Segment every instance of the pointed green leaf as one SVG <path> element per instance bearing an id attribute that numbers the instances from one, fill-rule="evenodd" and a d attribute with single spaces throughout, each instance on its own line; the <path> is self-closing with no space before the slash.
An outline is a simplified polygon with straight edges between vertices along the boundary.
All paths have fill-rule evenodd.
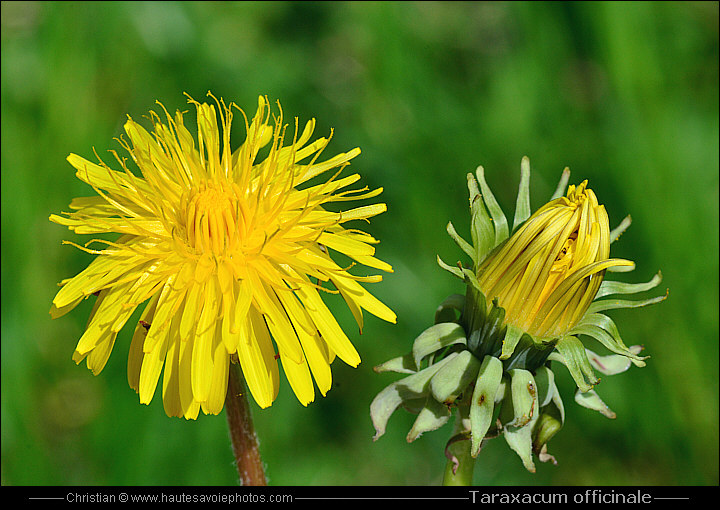
<path id="1" fill-rule="evenodd" d="M 445 424 L 449 419 L 451 414 L 448 407 L 431 397 L 428 397 L 425 405 L 420 411 L 413 425 L 406 438 L 409 443 L 420 437 L 425 432 L 436 430 Z"/>
<path id="2" fill-rule="evenodd" d="M 476 170 L 476 173 L 480 186 L 485 204 L 492 218 L 495 234 L 495 241 L 493 246 L 499 244 L 509 237 L 508 226 L 507 220 L 501 208 L 495 198 L 490 188 L 486 182 L 483 167 L 479 166 Z"/>
<path id="3" fill-rule="evenodd" d="M 456 352 L 439 362 L 419 372 L 404 378 L 388 386 L 379 393 L 372 402 L 370 408 L 371 417 L 376 433 L 372 440 L 376 440 L 384 434 L 388 420 L 398 407 L 405 402 L 427 395 L 430 380 L 439 369 L 455 357 Z"/>
<path id="4" fill-rule="evenodd" d="M 483 259 L 484 255 L 492 249 L 495 245 L 495 229 L 489 216 L 474 176 L 468 173 L 468 187 L 470 194 L 471 222 L 471 234 L 476 253 L 474 260 L 479 261 Z"/>
<path id="5" fill-rule="evenodd" d="M 521 179 L 517 196 L 515 213 L 512 232 L 516 231 L 519 226 L 528 219 L 531 214 L 531 210 L 529 190 L 530 184 L 530 163 L 528 157 L 523 157 L 521 163 Z"/>
<path id="6" fill-rule="evenodd" d="M 416 370 L 419 369 L 423 358 L 446 346 L 458 343 L 466 344 L 465 332 L 463 328 L 456 323 L 440 323 L 432 326 L 424 331 L 415 339 L 412 351 Z"/>
<path id="7" fill-rule="evenodd" d="M 477 330 L 485 323 L 487 312 L 486 302 L 483 293 L 473 289 L 467 289 L 465 304 L 462 315 L 462 321 L 467 329 L 467 332 L 471 332 L 479 334 Z M 468 336 L 468 346 L 470 346 L 472 334 Z"/>
<path id="8" fill-rule="evenodd" d="M 590 390 L 584 393 L 577 390 L 575 394 L 575 401 L 582 406 L 599 412 L 610 419 L 616 419 L 616 414 L 605 404 L 594 390 Z"/>
<path id="9" fill-rule="evenodd" d="M 536 416 L 524 426 L 518 427 L 510 426 L 505 428 L 503 434 L 507 443 L 510 447 L 521 459 L 525 468 L 532 473 L 536 472 L 532 456 L 532 434 L 535 423 L 539 418 Z"/>
<path id="10" fill-rule="evenodd" d="M 495 400 L 502 380 L 503 370 L 502 361 L 490 355 L 484 357 L 478 373 L 472 398 L 470 409 L 471 435 L 471 454 L 474 458 L 479 452 L 482 442 L 492 422 Z"/>
<path id="11" fill-rule="evenodd" d="M 603 311 L 621 308 L 636 308 L 651 305 L 665 300 L 668 296 L 667 292 L 666 295 L 644 300 L 640 300 L 636 301 L 632 300 L 606 299 L 593 302 L 589 307 L 586 313 L 590 314 Z"/>
<path id="12" fill-rule="evenodd" d="M 555 377 L 553 371 L 546 366 L 541 366 L 536 371 L 534 376 L 537 386 L 537 399 L 539 407 L 541 408 L 549 404 L 552 400 L 552 398 L 556 389 L 554 382 Z"/>
<path id="13" fill-rule="evenodd" d="M 627 215 L 618 226 L 610 232 L 610 242 L 612 243 L 616 241 L 624 232 L 631 224 L 631 215 Z"/>
<path id="14" fill-rule="evenodd" d="M 442 268 L 453 274 L 453 275 L 462 280 L 465 280 L 465 277 L 463 271 L 460 267 L 456 266 L 452 266 L 447 264 L 441 259 L 439 255 L 437 257 L 437 261 L 441 268 Z"/>
<path id="15" fill-rule="evenodd" d="M 467 268 L 463 268 L 462 270 L 465 283 L 473 288 L 476 292 L 483 293 L 478 282 L 477 277 L 473 271 Z"/>
<path id="16" fill-rule="evenodd" d="M 470 335 L 468 339 L 468 347 L 478 358 L 483 357 L 487 354 L 499 357 L 505 333 L 505 326 L 504 322 L 505 312 L 504 308 L 498 306 L 497 299 L 494 299 L 485 321 L 481 323 L 475 321 L 471 327 L 475 328 Z"/>
<path id="17" fill-rule="evenodd" d="M 524 332 L 523 330 L 511 324 L 507 324 L 506 329 L 505 337 L 502 343 L 502 349 L 500 357 L 501 360 L 507 360 L 513 353 Z"/>
<path id="18" fill-rule="evenodd" d="M 533 428 L 533 451 L 540 457 L 540 453 L 552 437 L 562 428 L 563 422 L 563 412 L 553 402 L 544 408 Z M 546 462 L 541 457 L 541 461 Z"/>
<path id="19" fill-rule="evenodd" d="M 470 382 L 475 380 L 479 370 L 481 363 L 471 352 L 466 350 L 459 353 L 452 361 L 447 364 L 432 377 L 430 384 L 430 388 L 432 396 L 439 402 L 449 404 L 453 402 L 468 386 Z"/>
<path id="20" fill-rule="evenodd" d="M 564 412 L 564 406 L 561 395 L 554 382 L 553 381 L 552 387 L 553 385 L 552 393 L 553 391 L 552 401 L 552 405 L 556 407 L 560 414 L 560 418 L 561 424 L 564 424 L 565 413 Z"/>
<path id="21" fill-rule="evenodd" d="M 632 364 L 631 359 L 624 355 L 613 354 L 604 356 L 601 356 L 586 348 L 588 359 L 593 367 L 600 372 L 606 375 L 615 375 L 623 372 L 629 369 Z M 628 348 L 630 352 L 636 355 L 642 350 L 642 346 L 636 345 Z"/>
<path id="22" fill-rule="evenodd" d="M 657 286 L 662 280 L 662 275 L 659 271 L 649 282 L 636 284 L 605 280 L 601 284 L 595 298 L 595 300 L 608 295 L 617 294 L 631 294 L 649 290 Z"/>
<path id="23" fill-rule="evenodd" d="M 558 338 L 534 338 L 530 335 L 525 333 L 521 336 L 510 357 L 505 362 L 505 366 L 506 370 L 517 368 L 521 368 L 533 371 L 544 364 L 549 356 L 553 351 Z"/>
<path id="24" fill-rule="evenodd" d="M 476 255 L 474 247 L 469 243 L 462 238 L 456 231 L 452 223 L 453 222 L 449 222 L 446 228 L 447 232 L 460 248 L 464 252 L 470 257 L 474 265 L 477 265 Z"/>
<path id="25" fill-rule="evenodd" d="M 596 313 L 594 314 L 586 314 L 580 322 L 569 332 L 572 334 L 584 334 L 593 337 L 601 343 L 612 352 L 626 356 L 632 360 L 632 362 L 639 366 L 643 366 L 646 364 L 642 361 L 648 357 L 641 357 L 629 350 L 622 340 L 615 324 L 610 318 L 602 314 Z"/>
<path id="26" fill-rule="evenodd" d="M 511 403 L 512 415 L 512 420 L 506 423 L 503 430 L 505 439 L 510 448 L 518 454 L 527 470 L 531 472 L 536 472 L 532 457 L 532 433 L 539 416 L 538 393 L 537 384 L 533 376 L 529 371 L 521 369 L 514 369 L 509 371 L 511 377 L 509 402 L 504 403 L 501 413 L 501 418 L 506 405 Z"/>
<path id="27" fill-rule="evenodd" d="M 579 389 L 583 392 L 590 390 L 598 381 L 588 360 L 583 344 L 575 336 L 565 336 L 558 341 L 556 348 L 560 356 L 554 358 L 565 364 Z M 586 377 L 589 382 L 586 381 Z"/>
<path id="28" fill-rule="evenodd" d="M 412 354 L 408 353 L 409 354 L 394 358 L 375 367 L 373 370 L 377 373 L 391 372 L 411 374 L 417 372 Z"/>
<path id="29" fill-rule="evenodd" d="M 567 166 L 563 171 L 559 182 L 557 186 L 555 191 L 551 197 L 551 201 L 552 200 L 559 198 L 565 195 L 570 175 L 570 170 Z"/>
<path id="30" fill-rule="evenodd" d="M 504 425 L 508 427 L 521 427 L 527 424 L 538 411 L 538 397 L 537 384 L 533 376 L 529 371 L 522 369 L 513 369 L 509 371 L 511 378 L 511 384 L 510 389 L 513 415 L 513 419 Z"/>

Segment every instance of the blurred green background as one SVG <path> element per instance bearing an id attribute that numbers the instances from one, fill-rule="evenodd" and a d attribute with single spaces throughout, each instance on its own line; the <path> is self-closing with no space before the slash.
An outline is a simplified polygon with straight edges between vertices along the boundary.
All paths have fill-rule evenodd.
<path id="1" fill-rule="evenodd" d="M 449 262 L 462 256 L 444 229 L 449 220 L 468 238 L 466 173 L 482 163 L 498 200 L 512 218 L 522 155 L 532 162 L 531 198 L 535 209 L 550 196 L 565 165 L 571 167 L 573 184 L 586 178 L 609 212 L 612 227 L 630 213 L 634 224 L 613 247 L 613 255 L 636 260 L 637 270 L 620 276 L 624 281 L 647 281 L 660 269 L 665 279 L 654 295 L 670 289 L 670 299 L 650 308 L 611 312 L 628 345 L 642 343 L 651 357 L 647 367 L 604 379 L 597 390 L 618 416 L 614 421 L 574 404 L 572 379 L 558 371 L 567 413 L 566 427 L 549 443 L 559 465 L 539 464 L 537 474 L 529 474 L 501 438 L 490 442 L 481 454 L 474 482 L 484 485 L 573 485 L 582 484 L 713 485 L 718 483 L 718 3 L 523 3 L 214 3 L 46 3 L 2 2 L 2 483 L 8 485 L 64 484 L 207 485 L 236 483 L 224 416 L 200 416 L 196 423 L 165 417 L 159 392 L 150 406 L 142 406 L 125 379 L 130 326 L 122 332 L 104 372 L 98 377 L 69 359 L 87 319 L 90 302 L 55 322 L 47 314 L 59 281 L 83 269 L 93 257 L 61 244 L 61 240 L 87 241 L 48 221 L 49 214 L 65 210 L 73 197 L 92 195 L 64 159 L 72 151 L 93 160 L 92 150 L 115 149 L 127 113 L 139 120 L 160 99 L 170 111 L 188 108 L 183 92 L 202 100 L 208 90 L 254 113 L 258 93 L 281 100 L 287 117 L 318 118 L 317 137 L 336 129 L 327 155 L 362 147 L 352 166 L 370 187 L 383 186 L 388 212 L 374 219 L 367 230 L 382 240 L 378 253 L 396 269 L 371 290 L 398 312 L 397 326 L 369 316 L 361 337 L 341 300 L 329 300 L 364 360 L 356 370 L 335 362 L 333 390 L 303 409 L 285 381 L 275 404 L 263 412 L 252 403 L 270 483 L 280 485 L 330 484 L 411 485 L 440 484 L 444 464 L 443 449 L 452 425 L 405 443 L 414 416 L 399 411 L 390 420 L 387 434 L 374 444 L 368 409 L 373 396 L 396 377 L 374 374 L 371 367 L 408 351 L 413 338 L 432 323 L 435 307 L 449 294 L 463 291 L 462 284 L 436 266 L 436 253 Z"/>

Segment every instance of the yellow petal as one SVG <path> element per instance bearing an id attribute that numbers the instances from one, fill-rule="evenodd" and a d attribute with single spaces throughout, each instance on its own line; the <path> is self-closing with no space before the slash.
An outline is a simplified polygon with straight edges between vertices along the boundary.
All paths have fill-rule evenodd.
<path id="1" fill-rule="evenodd" d="M 150 323 L 155 312 L 156 306 L 160 296 L 160 292 L 153 296 L 146 306 L 136 327 L 134 333 L 129 350 L 127 372 L 129 386 L 137 392 L 139 388 L 140 371 L 141 371 L 143 356 L 143 345 L 147 334 L 148 328 L 145 326 Z"/>
<path id="2" fill-rule="evenodd" d="M 208 399 L 212 380 L 212 355 L 213 341 L 215 337 L 218 308 L 218 294 L 212 279 L 205 284 L 203 291 L 205 304 L 199 318 L 195 338 L 191 340 L 193 344 L 192 357 L 192 388 L 194 399 L 199 402 L 204 402 Z"/>
<path id="3" fill-rule="evenodd" d="M 324 232 L 318 237 L 318 242 L 327 246 L 337 251 L 348 255 L 367 256 L 373 256 L 376 250 L 371 246 L 359 241 L 357 241 L 345 235 L 332 234 L 330 233 Z"/>
<path id="4" fill-rule="evenodd" d="M 214 341 L 212 365 L 210 369 L 211 373 L 210 388 L 207 400 L 201 404 L 202 409 L 205 414 L 211 414 L 215 415 L 219 414 L 223 407 L 228 386 L 229 356 L 224 345 L 218 328 Z"/>
<path id="5" fill-rule="evenodd" d="M 140 398 L 140 402 L 144 404 L 149 404 L 153 397 L 166 356 L 168 341 L 168 335 L 164 334 L 155 344 L 152 350 L 144 353 L 140 374 L 138 391 Z"/>
<path id="6" fill-rule="evenodd" d="M 382 319 L 392 323 L 396 323 L 397 316 L 391 309 L 367 291 L 358 283 L 352 279 L 335 273 L 330 278 L 336 286 L 343 291 L 345 295 L 359 304 L 363 308 L 374 315 Z"/>
<path id="7" fill-rule="evenodd" d="M 180 342 L 179 338 L 171 338 L 168 344 L 163 375 L 163 386 L 162 393 L 164 410 L 168 416 L 177 417 L 183 417 L 183 412 L 180 398 L 179 373 L 179 360 Z"/>
<path id="8" fill-rule="evenodd" d="M 248 319 L 241 324 L 239 329 L 241 338 L 238 344 L 238 358 L 241 364 L 243 374 L 249 389 L 255 400 L 261 408 L 269 407 L 275 399 L 277 389 L 278 371 L 270 336 L 266 326 L 262 318 L 255 310 L 251 308 L 248 315 Z"/>
<path id="9" fill-rule="evenodd" d="M 313 321 L 321 335 L 323 339 L 341 359 L 351 366 L 357 366 L 360 362 L 360 357 L 352 344 L 340 327 L 331 312 L 329 311 L 316 290 L 310 286 L 308 281 L 308 285 L 303 286 L 296 290 L 297 295 L 304 306 L 309 316 Z"/>
<path id="10" fill-rule="evenodd" d="M 192 367 L 193 359 L 192 354 L 194 341 L 185 341 L 180 343 L 179 356 L 178 362 L 179 368 L 179 391 L 181 406 L 183 412 L 183 416 L 187 419 L 196 419 L 200 409 L 200 403 L 195 400 L 193 395 L 191 377 L 192 379 Z"/>

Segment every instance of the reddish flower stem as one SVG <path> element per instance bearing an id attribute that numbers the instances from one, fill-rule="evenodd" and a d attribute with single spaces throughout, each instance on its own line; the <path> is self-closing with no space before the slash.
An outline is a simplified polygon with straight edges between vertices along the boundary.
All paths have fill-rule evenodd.
<path id="1" fill-rule="evenodd" d="M 240 484 L 244 486 L 267 486 L 264 468 L 260 455 L 258 441 L 253 425 L 245 385 L 240 366 L 235 363 L 230 363 L 228 387 L 225 405 L 229 428 L 230 437 L 238 471 Z"/>

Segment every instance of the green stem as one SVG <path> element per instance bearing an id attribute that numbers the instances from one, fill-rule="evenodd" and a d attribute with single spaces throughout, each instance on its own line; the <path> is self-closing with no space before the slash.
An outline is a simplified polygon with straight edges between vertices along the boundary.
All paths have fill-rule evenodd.
<path id="1" fill-rule="evenodd" d="M 231 441 L 241 485 L 246 486 L 267 486 L 264 468 L 260 455 L 258 441 L 253 425 L 251 413 L 248 402 L 244 379 L 239 364 L 231 363 L 230 366 L 226 399 L 226 411 Z"/>
<path id="2" fill-rule="evenodd" d="M 475 462 L 476 459 L 470 455 L 471 442 L 468 438 L 455 441 L 448 445 L 446 451 L 450 458 L 446 465 L 443 481 L 443 486 L 471 486 L 473 483 L 473 477 Z"/>

